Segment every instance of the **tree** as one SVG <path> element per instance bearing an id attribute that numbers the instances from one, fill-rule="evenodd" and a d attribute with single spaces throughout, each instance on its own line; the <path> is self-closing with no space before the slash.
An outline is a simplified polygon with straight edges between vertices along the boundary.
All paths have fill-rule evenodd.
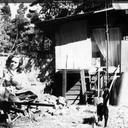
<path id="1" fill-rule="evenodd" d="M 1 13 L 0 18 L 1 18 L 0 23 L 0 36 L 1 34 L 0 38 L 0 42 L 1 46 L 0 52 L 12 52 L 17 51 L 15 52 L 20 52 L 22 51 L 22 47 L 24 44 L 24 40 L 27 40 L 24 35 L 28 28 L 26 27 L 29 23 L 27 19 L 25 17 L 25 12 L 27 9 L 22 2 L 19 6 L 19 9 L 17 10 L 17 14 L 15 18 L 12 21 L 10 17 L 11 15 L 10 7 L 9 7 L 8 3 L 4 3 L 1 9 Z"/>
<path id="2" fill-rule="evenodd" d="M 10 20 L 11 13 L 9 5 L 6 3 L 4 3 L 1 8 L 0 11 L 0 15 L 1 13 L 0 18 L 0 52 L 8 52 L 9 51 L 11 46 L 10 37 L 8 34 L 10 27 L 11 27 Z"/>
<path id="3" fill-rule="evenodd" d="M 27 39 L 26 35 L 25 35 L 28 29 L 29 22 L 27 18 L 25 18 L 25 13 L 27 9 L 28 8 L 24 6 L 24 3 L 21 3 L 19 6 L 19 10 L 18 8 L 16 16 L 11 22 L 12 26 L 9 34 L 11 39 L 12 45 L 13 43 L 12 51 L 14 51 L 18 53 L 19 53 L 23 50 L 23 46 L 26 44 L 27 40 Z"/>
<path id="4" fill-rule="evenodd" d="M 37 5 L 38 4 L 40 5 L 41 9 L 39 13 L 37 15 L 37 11 L 35 10 L 31 10 L 30 8 L 29 13 L 30 11 L 29 16 L 30 18 L 31 16 L 31 21 L 34 22 L 34 20 L 32 20 L 36 17 L 34 17 L 36 13 L 36 16 L 38 16 L 39 20 L 43 21 L 44 20 L 54 19 L 57 18 L 69 16 L 74 14 L 75 9 L 77 8 L 77 4 L 74 4 L 78 2 L 73 3 L 75 2 L 60 2 L 52 0 L 47 0 L 39 1 L 41 0 L 37 0 L 33 2 L 30 6 L 32 7 Z"/>

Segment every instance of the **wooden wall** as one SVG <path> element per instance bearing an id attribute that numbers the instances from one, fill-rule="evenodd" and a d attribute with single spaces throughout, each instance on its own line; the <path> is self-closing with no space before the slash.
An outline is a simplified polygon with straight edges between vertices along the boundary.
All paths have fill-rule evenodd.
<path id="1" fill-rule="evenodd" d="M 55 49 L 56 57 L 56 69 L 78 69 L 85 68 L 85 69 L 90 67 L 91 65 L 92 52 L 91 39 L 87 37 L 87 22 L 84 20 L 80 20 L 82 21 L 74 21 L 68 22 L 64 24 L 63 24 L 59 27 L 59 31 L 56 34 L 56 45 Z"/>

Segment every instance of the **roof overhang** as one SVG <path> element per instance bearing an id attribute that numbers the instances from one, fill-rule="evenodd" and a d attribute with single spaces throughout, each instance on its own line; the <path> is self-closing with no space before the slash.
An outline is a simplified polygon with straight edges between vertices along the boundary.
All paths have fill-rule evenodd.
<path id="1" fill-rule="evenodd" d="M 53 27 L 55 30 L 57 26 L 64 24 L 68 22 L 75 21 L 75 20 L 79 20 L 86 19 L 88 16 L 93 15 L 94 11 L 90 11 L 92 12 L 88 12 L 83 14 L 79 14 L 71 16 L 64 17 L 48 20 L 43 21 L 39 22 L 36 22 L 35 24 L 40 26 L 40 28 L 42 28 L 44 30 L 49 31 L 50 28 L 50 31 Z"/>
<path id="2" fill-rule="evenodd" d="M 115 10 L 112 6 L 111 8 L 101 9 L 103 10 L 94 11 L 94 13 L 96 13 L 108 11 Z"/>
<path id="3" fill-rule="evenodd" d="M 112 4 L 112 7 L 116 10 L 124 10 L 128 9 L 128 1 L 122 1 L 124 0 L 120 1 L 122 0 L 118 1 L 114 1 Z"/>

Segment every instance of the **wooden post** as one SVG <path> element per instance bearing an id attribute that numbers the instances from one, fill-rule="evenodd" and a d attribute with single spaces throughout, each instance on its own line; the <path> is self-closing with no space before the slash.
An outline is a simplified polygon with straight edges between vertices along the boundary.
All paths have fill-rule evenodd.
<path id="1" fill-rule="evenodd" d="M 85 78 L 84 69 L 80 71 L 81 83 L 82 95 L 83 99 L 82 97 L 82 102 L 85 103 L 87 99 L 86 98 L 85 94 L 86 90 L 86 85 Z"/>
<path id="2" fill-rule="evenodd" d="M 108 62 L 109 56 L 108 58 L 109 52 L 108 54 L 109 44 L 109 33 L 108 20 L 108 14 L 106 10 L 106 44 L 107 42 L 106 46 L 107 44 L 106 51 L 106 63 L 107 77 L 107 85 L 108 83 L 108 79 L 109 75 L 108 70 L 109 65 Z M 107 4 L 105 2 L 106 5 L 105 6 L 107 7 Z"/>
<path id="3" fill-rule="evenodd" d="M 67 71 L 68 70 L 64 69 L 62 71 L 62 96 L 65 97 L 66 97 L 67 84 Z"/>
<path id="4" fill-rule="evenodd" d="M 101 79 L 101 88 L 105 87 L 104 86 L 104 74 Z"/>
<path id="5" fill-rule="evenodd" d="M 84 70 L 81 70 L 80 72 L 81 78 L 82 90 L 82 94 L 83 96 L 86 91 L 86 86 L 85 77 Z"/>
<path id="6" fill-rule="evenodd" d="M 98 71 L 98 97 L 100 97 L 100 71 Z"/>

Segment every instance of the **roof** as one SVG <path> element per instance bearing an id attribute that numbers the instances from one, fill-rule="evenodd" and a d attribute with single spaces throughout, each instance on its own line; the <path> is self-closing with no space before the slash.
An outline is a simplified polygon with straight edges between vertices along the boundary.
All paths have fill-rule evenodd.
<path id="1" fill-rule="evenodd" d="M 39 24 L 43 26 L 41 27 L 45 26 L 43 27 L 54 25 L 65 24 L 63 23 L 69 22 L 73 20 L 74 20 L 78 19 L 76 20 L 81 19 L 85 19 L 85 17 L 86 17 L 93 14 L 94 12 L 93 10 L 92 12 L 88 12 L 83 14 L 79 14 L 70 16 L 58 18 L 54 19 L 48 20 L 37 22 L 34 24 Z"/>
<path id="2" fill-rule="evenodd" d="M 105 14 L 106 10 L 108 12 L 113 11 L 122 10 L 126 9 L 126 7 L 128 8 L 128 6 L 126 6 L 126 4 L 124 7 L 124 2 L 123 2 L 118 1 L 118 2 L 115 0 L 114 0 L 110 7 L 108 8 L 99 9 L 99 10 L 88 11 L 82 14 L 78 14 L 70 16 L 58 18 L 49 20 L 42 21 L 35 23 L 36 25 L 41 27 L 43 30 L 47 30 L 55 28 L 61 24 L 63 24 L 74 20 L 78 20 L 85 19 L 91 16 L 94 16 L 95 14 L 104 12 Z M 128 1 L 126 2 L 125 2 L 128 5 Z"/>
<path id="3" fill-rule="evenodd" d="M 65 23 L 77 20 L 84 20 L 92 16 L 95 16 L 93 15 L 101 12 L 110 11 L 115 10 L 112 8 L 107 8 L 109 9 L 104 9 L 97 11 L 91 11 L 86 13 L 74 15 L 65 17 L 59 18 L 48 20 L 43 21 L 34 23 L 38 26 L 39 26 L 44 30 L 49 30 L 50 28 L 50 30 L 57 27 L 58 26 Z"/>

